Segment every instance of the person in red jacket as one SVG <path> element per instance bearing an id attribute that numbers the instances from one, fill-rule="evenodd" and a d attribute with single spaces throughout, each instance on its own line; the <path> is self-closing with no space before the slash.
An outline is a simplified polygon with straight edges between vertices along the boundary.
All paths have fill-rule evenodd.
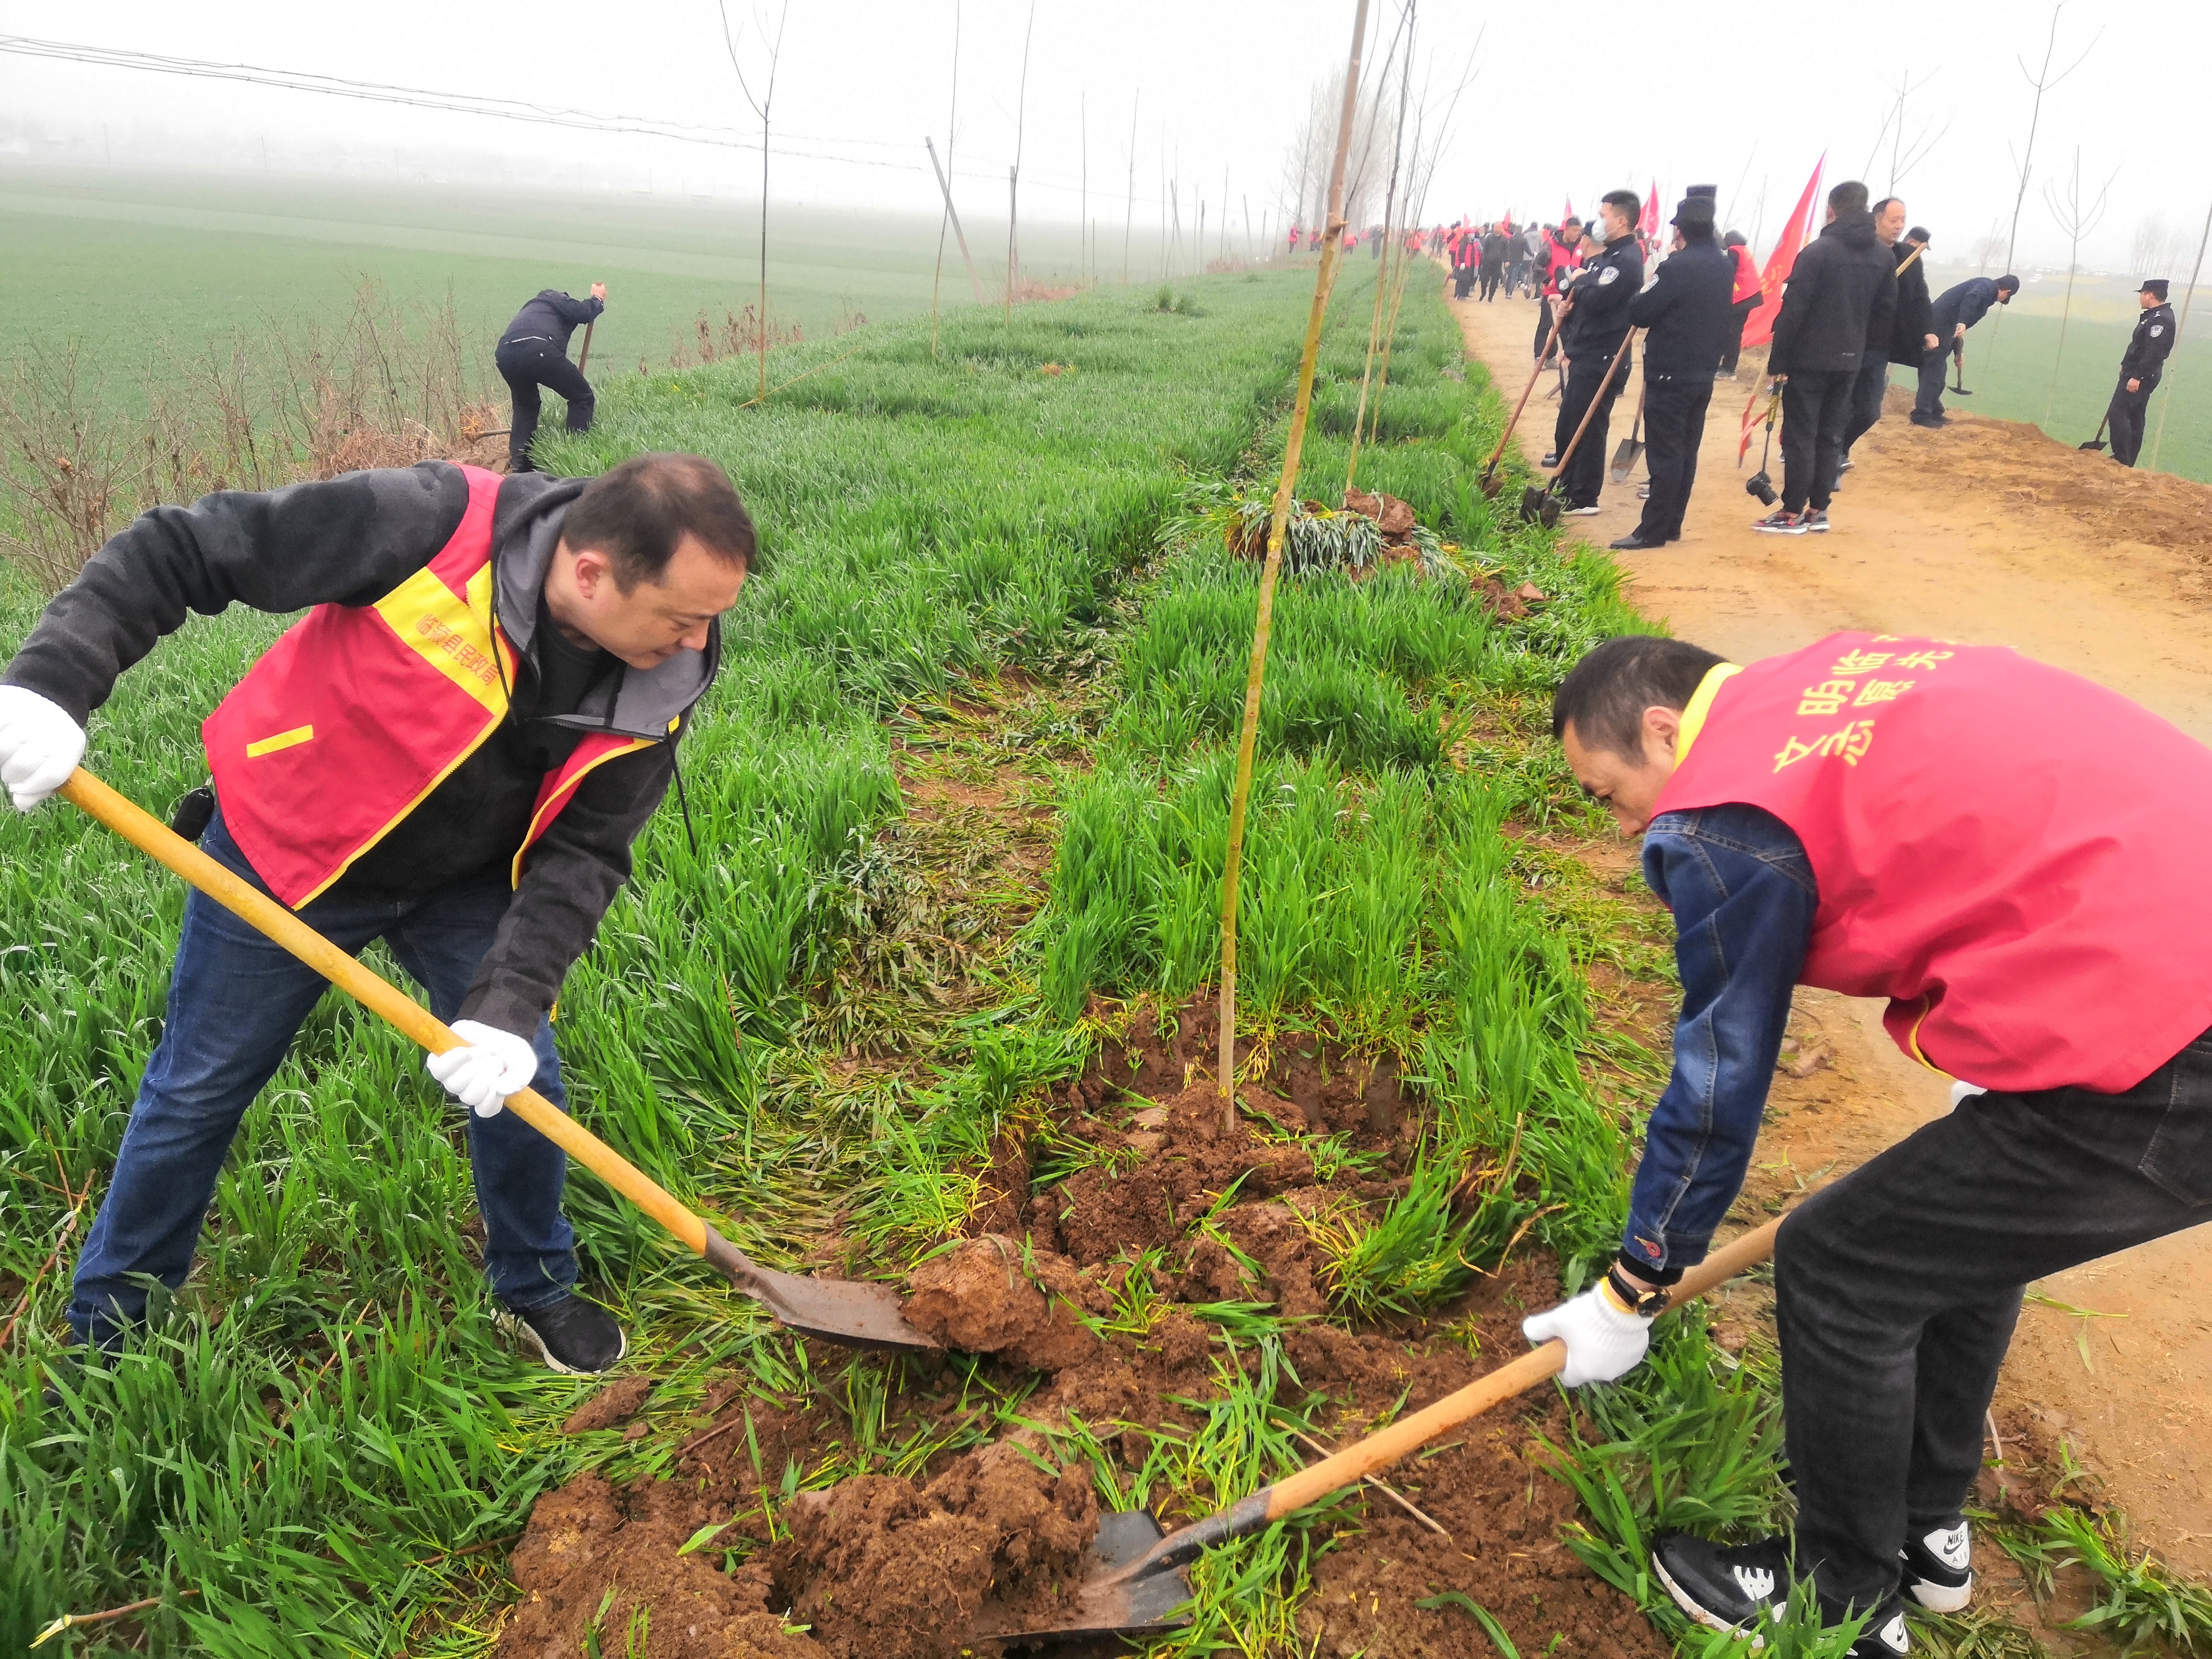
<path id="1" fill-rule="evenodd" d="M 1583 236 L 1581 221 L 1570 215 L 1557 228 L 1546 228 L 1536 277 L 1540 302 L 1538 323 L 1531 355 L 1547 364 L 1557 353 L 1556 344 L 1551 344 L 1556 304 L 1561 293 L 1560 280 L 1565 272 L 1580 268 L 1583 257 L 1577 248 Z"/>
<path id="2" fill-rule="evenodd" d="M 234 603 L 276 614 L 307 610 L 231 690 L 202 727 L 213 785 L 189 829 L 205 852 L 351 953 L 381 938 L 464 1045 L 428 1060 L 428 1072 L 464 1107 L 496 1319 L 564 1372 L 601 1372 L 620 1360 L 626 1341 L 612 1312 L 578 1294 L 574 1235 L 562 1211 L 565 1154 L 502 1106 L 532 1081 L 557 1106 L 566 1100 L 549 1015 L 565 975 L 630 872 L 630 844 L 665 795 L 680 739 L 720 661 L 718 617 L 733 604 L 757 556 L 753 524 L 720 466 L 694 454 L 645 454 L 590 481 L 428 463 L 153 509 L 107 543 L 54 601 L 0 676 L 0 781 L 27 812 L 67 781 L 85 750 L 87 722 L 124 672 L 196 611 L 212 616 Z M 197 890 L 188 896 L 160 1038 L 146 1067 L 101 1204 L 79 1258 L 69 1317 L 78 1343 L 111 1350 L 147 1316 L 149 1280 L 181 1286 L 231 1138 L 327 985 L 314 970 Z"/>
<path id="3" fill-rule="evenodd" d="M 2112 691 L 1998 647 L 1852 632 L 1741 668 L 1683 641 L 1631 635 L 1595 647 L 1560 684 L 1553 721 L 1577 781 L 1643 843 L 1644 878 L 1674 912 L 1683 1000 L 1670 1079 L 1650 1117 L 1618 1258 L 1599 1288 L 1525 1322 L 1531 1340 L 1563 1339 L 1569 1386 L 1614 1380 L 1641 1361 L 1662 1290 L 1701 1258 L 1741 1184 L 1797 983 L 1888 1001 L 1885 1026 L 1907 1055 L 1956 1079 L 1954 1110 L 1802 1203 L 1780 1227 L 1773 1263 L 1787 1443 L 1797 1508 L 1796 1534 L 1725 1547 L 1680 1534 L 1656 1545 L 1654 1567 L 1684 1612 L 1711 1628 L 1755 1627 L 1809 1576 L 1825 1620 L 1865 1615 L 1856 1656 L 1907 1652 L 1900 1596 L 1943 1612 L 1965 1607 L 1973 1588 L 1966 1499 L 1982 1464 L 1983 1423 L 2028 1282 L 2212 1218 L 2212 883 L 2203 879 L 2200 828 L 2212 815 L 2212 750 Z"/>
<path id="4" fill-rule="evenodd" d="M 1723 239 L 1724 248 L 1732 262 L 1733 281 L 1731 301 L 1732 326 L 1719 368 L 1720 373 L 1732 376 L 1735 374 L 1741 354 L 1743 333 L 1749 319 L 1763 301 L 1762 278 L 1744 237 L 1740 232 L 1730 230 Z"/>

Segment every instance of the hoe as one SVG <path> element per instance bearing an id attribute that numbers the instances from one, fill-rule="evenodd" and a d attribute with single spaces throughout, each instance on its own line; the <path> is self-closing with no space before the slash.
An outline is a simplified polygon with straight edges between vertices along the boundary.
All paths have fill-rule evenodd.
<path id="1" fill-rule="evenodd" d="M 1090 1572 L 1066 1613 L 1052 1624 L 1019 1630 L 985 1630 L 977 1634 L 1011 1644 L 1162 1632 L 1184 1621 L 1176 1613 L 1194 1595 L 1183 1569 L 1206 1547 L 1252 1534 L 1384 1468 L 1448 1431 L 1558 1375 L 1565 1366 L 1566 1346 L 1554 1339 L 1425 1408 L 1210 1516 L 1165 1534 L 1149 1512 L 1107 1513 L 1090 1553 Z M 1668 1291 L 1670 1311 L 1768 1258 L 1782 1219 L 1778 1218 L 1716 1251 Z"/>
<path id="2" fill-rule="evenodd" d="M 788 1328 L 836 1344 L 866 1349 L 924 1350 L 937 1346 L 905 1322 L 897 1292 L 887 1285 L 814 1279 L 761 1268 L 638 1169 L 532 1089 L 508 1097 L 506 1107 L 603 1179 L 702 1258 L 738 1291 L 758 1301 Z M 58 793 L 299 957 L 406 1036 L 434 1054 L 463 1045 L 447 1027 L 397 988 L 322 937 L 288 910 L 82 769 L 78 769 Z"/>

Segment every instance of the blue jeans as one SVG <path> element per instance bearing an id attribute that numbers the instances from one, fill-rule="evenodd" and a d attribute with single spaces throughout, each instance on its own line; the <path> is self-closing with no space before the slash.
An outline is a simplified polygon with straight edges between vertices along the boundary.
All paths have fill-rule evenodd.
<path id="1" fill-rule="evenodd" d="M 111 1346 L 125 1327 L 144 1319 L 148 1275 L 174 1290 L 185 1282 L 222 1163 L 245 1112 L 281 1064 L 298 1029 L 329 985 L 324 977 L 197 890 L 190 895 L 172 975 L 164 1030 L 143 1075 L 108 1188 L 76 1267 L 70 1321 L 78 1340 Z M 509 1112 L 486 1118 L 465 1114 L 473 1176 L 488 1237 L 484 1261 L 493 1291 L 511 1308 L 526 1310 L 562 1299 L 577 1279 L 573 1232 L 560 1208 L 567 1164 L 563 1152 Z M 302 921 L 352 954 L 383 938 L 442 1020 L 454 1018 L 512 897 L 505 870 L 493 869 L 404 902 L 319 898 L 298 912 Z M 566 1104 L 550 1024 L 542 1020 L 534 1038 L 539 1068 L 533 1086 L 557 1106 Z M 227 832 L 219 812 L 203 835 L 202 850 L 266 890 Z"/>

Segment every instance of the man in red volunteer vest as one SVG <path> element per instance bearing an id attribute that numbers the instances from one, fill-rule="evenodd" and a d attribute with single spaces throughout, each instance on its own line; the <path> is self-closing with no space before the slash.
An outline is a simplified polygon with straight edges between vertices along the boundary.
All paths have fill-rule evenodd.
<path id="1" fill-rule="evenodd" d="M 1865 1615 L 1855 1656 L 1907 1652 L 1901 1595 L 1944 1612 L 1966 1607 L 1973 1585 L 1964 1504 L 1982 1463 L 1983 1424 L 2027 1282 L 2212 1218 L 2212 893 L 2203 872 L 2203 827 L 2212 816 L 2212 750 L 2115 693 L 2001 647 L 1850 632 L 1740 669 L 1686 642 L 1638 635 L 1605 641 L 1570 672 L 1556 697 L 1553 722 L 1576 777 L 1644 842 L 1644 878 L 1674 914 L 1683 1003 L 1670 1080 L 1650 1118 L 1619 1259 L 1600 1287 L 1525 1323 L 1531 1340 L 1565 1339 L 1568 1385 L 1613 1380 L 1639 1363 L 1663 1288 L 1699 1260 L 1741 1186 L 1797 983 L 1888 1000 L 1886 1028 L 1907 1054 L 1960 1081 L 1954 1110 L 1802 1203 L 1780 1229 L 1774 1267 L 1789 1457 L 1799 1511 L 1796 1534 L 1728 1547 L 1678 1534 L 1658 1544 L 1654 1563 L 1676 1602 L 1710 1627 L 1753 1626 L 1809 1574 L 1826 1620 Z"/>
<path id="2" fill-rule="evenodd" d="M 125 671 L 194 611 L 313 610 L 275 643 L 204 724 L 214 791 L 197 813 L 202 848 L 350 952 L 381 938 L 466 1045 L 427 1061 L 431 1074 L 465 1105 L 495 1317 L 565 1372 L 600 1372 L 621 1358 L 626 1340 L 612 1313 L 577 1294 L 573 1234 L 562 1212 L 564 1153 L 501 1108 L 527 1084 L 565 1103 L 549 1015 L 563 979 L 630 872 L 630 846 L 666 790 L 681 733 L 719 663 L 718 616 L 734 603 L 757 553 L 754 526 L 721 468 L 694 454 L 645 454 L 594 480 L 499 475 L 439 461 L 153 510 L 110 541 L 52 604 L 0 678 L 0 780 L 27 811 L 65 781 L 84 751 L 86 721 Z M 277 1068 L 326 983 L 318 974 L 197 890 L 188 898 L 161 1038 L 146 1068 L 109 1184 L 76 1267 L 70 1323 L 80 1342 L 109 1349 L 147 1315 L 146 1279 L 183 1284 L 221 1165 L 243 1113 Z"/>

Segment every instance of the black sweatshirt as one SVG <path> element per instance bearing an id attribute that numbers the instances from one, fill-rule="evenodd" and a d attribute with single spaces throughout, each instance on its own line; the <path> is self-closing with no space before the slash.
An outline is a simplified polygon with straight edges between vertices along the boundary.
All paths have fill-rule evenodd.
<path id="1" fill-rule="evenodd" d="M 109 696 L 117 678 L 195 611 L 213 616 L 234 602 L 280 614 L 324 603 L 369 605 L 430 562 L 451 538 L 467 503 L 467 483 L 457 466 L 433 461 L 409 468 L 370 471 L 264 493 L 227 492 L 149 512 L 107 543 L 47 610 L 0 678 L 56 702 L 81 723 Z M 523 839 L 543 778 L 587 731 L 613 729 L 664 738 L 710 683 L 718 652 L 684 653 L 648 673 L 549 642 L 541 592 L 562 520 L 586 482 L 527 473 L 502 483 L 493 523 L 499 623 L 522 658 L 508 720 L 326 891 L 331 897 L 400 902 L 419 898 L 454 879 L 508 866 Z M 593 769 L 531 850 L 520 885 L 461 1009 L 461 1015 L 525 1036 L 533 1033 L 631 869 L 630 844 L 664 795 L 674 765 L 674 741 L 659 741 Z"/>
<path id="2" fill-rule="evenodd" d="M 1858 371 L 1869 341 L 1887 339 L 1894 314 L 1897 289 L 1896 264 L 1892 250 L 1879 243 L 1869 211 L 1839 214 L 1795 259 L 1774 326 L 1768 362 L 1769 374 Z"/>
<path id="3" fill-rule="evenodd" d="M 543 349 L 566 354 L 573 330 L 603 313 L 605 302 L 593 296 L 579 301 L 562 290 L 543 290 L 522 307 L 504 331 L 498 343 L 501 347 L 520 341 L 544 342 Z"/>

